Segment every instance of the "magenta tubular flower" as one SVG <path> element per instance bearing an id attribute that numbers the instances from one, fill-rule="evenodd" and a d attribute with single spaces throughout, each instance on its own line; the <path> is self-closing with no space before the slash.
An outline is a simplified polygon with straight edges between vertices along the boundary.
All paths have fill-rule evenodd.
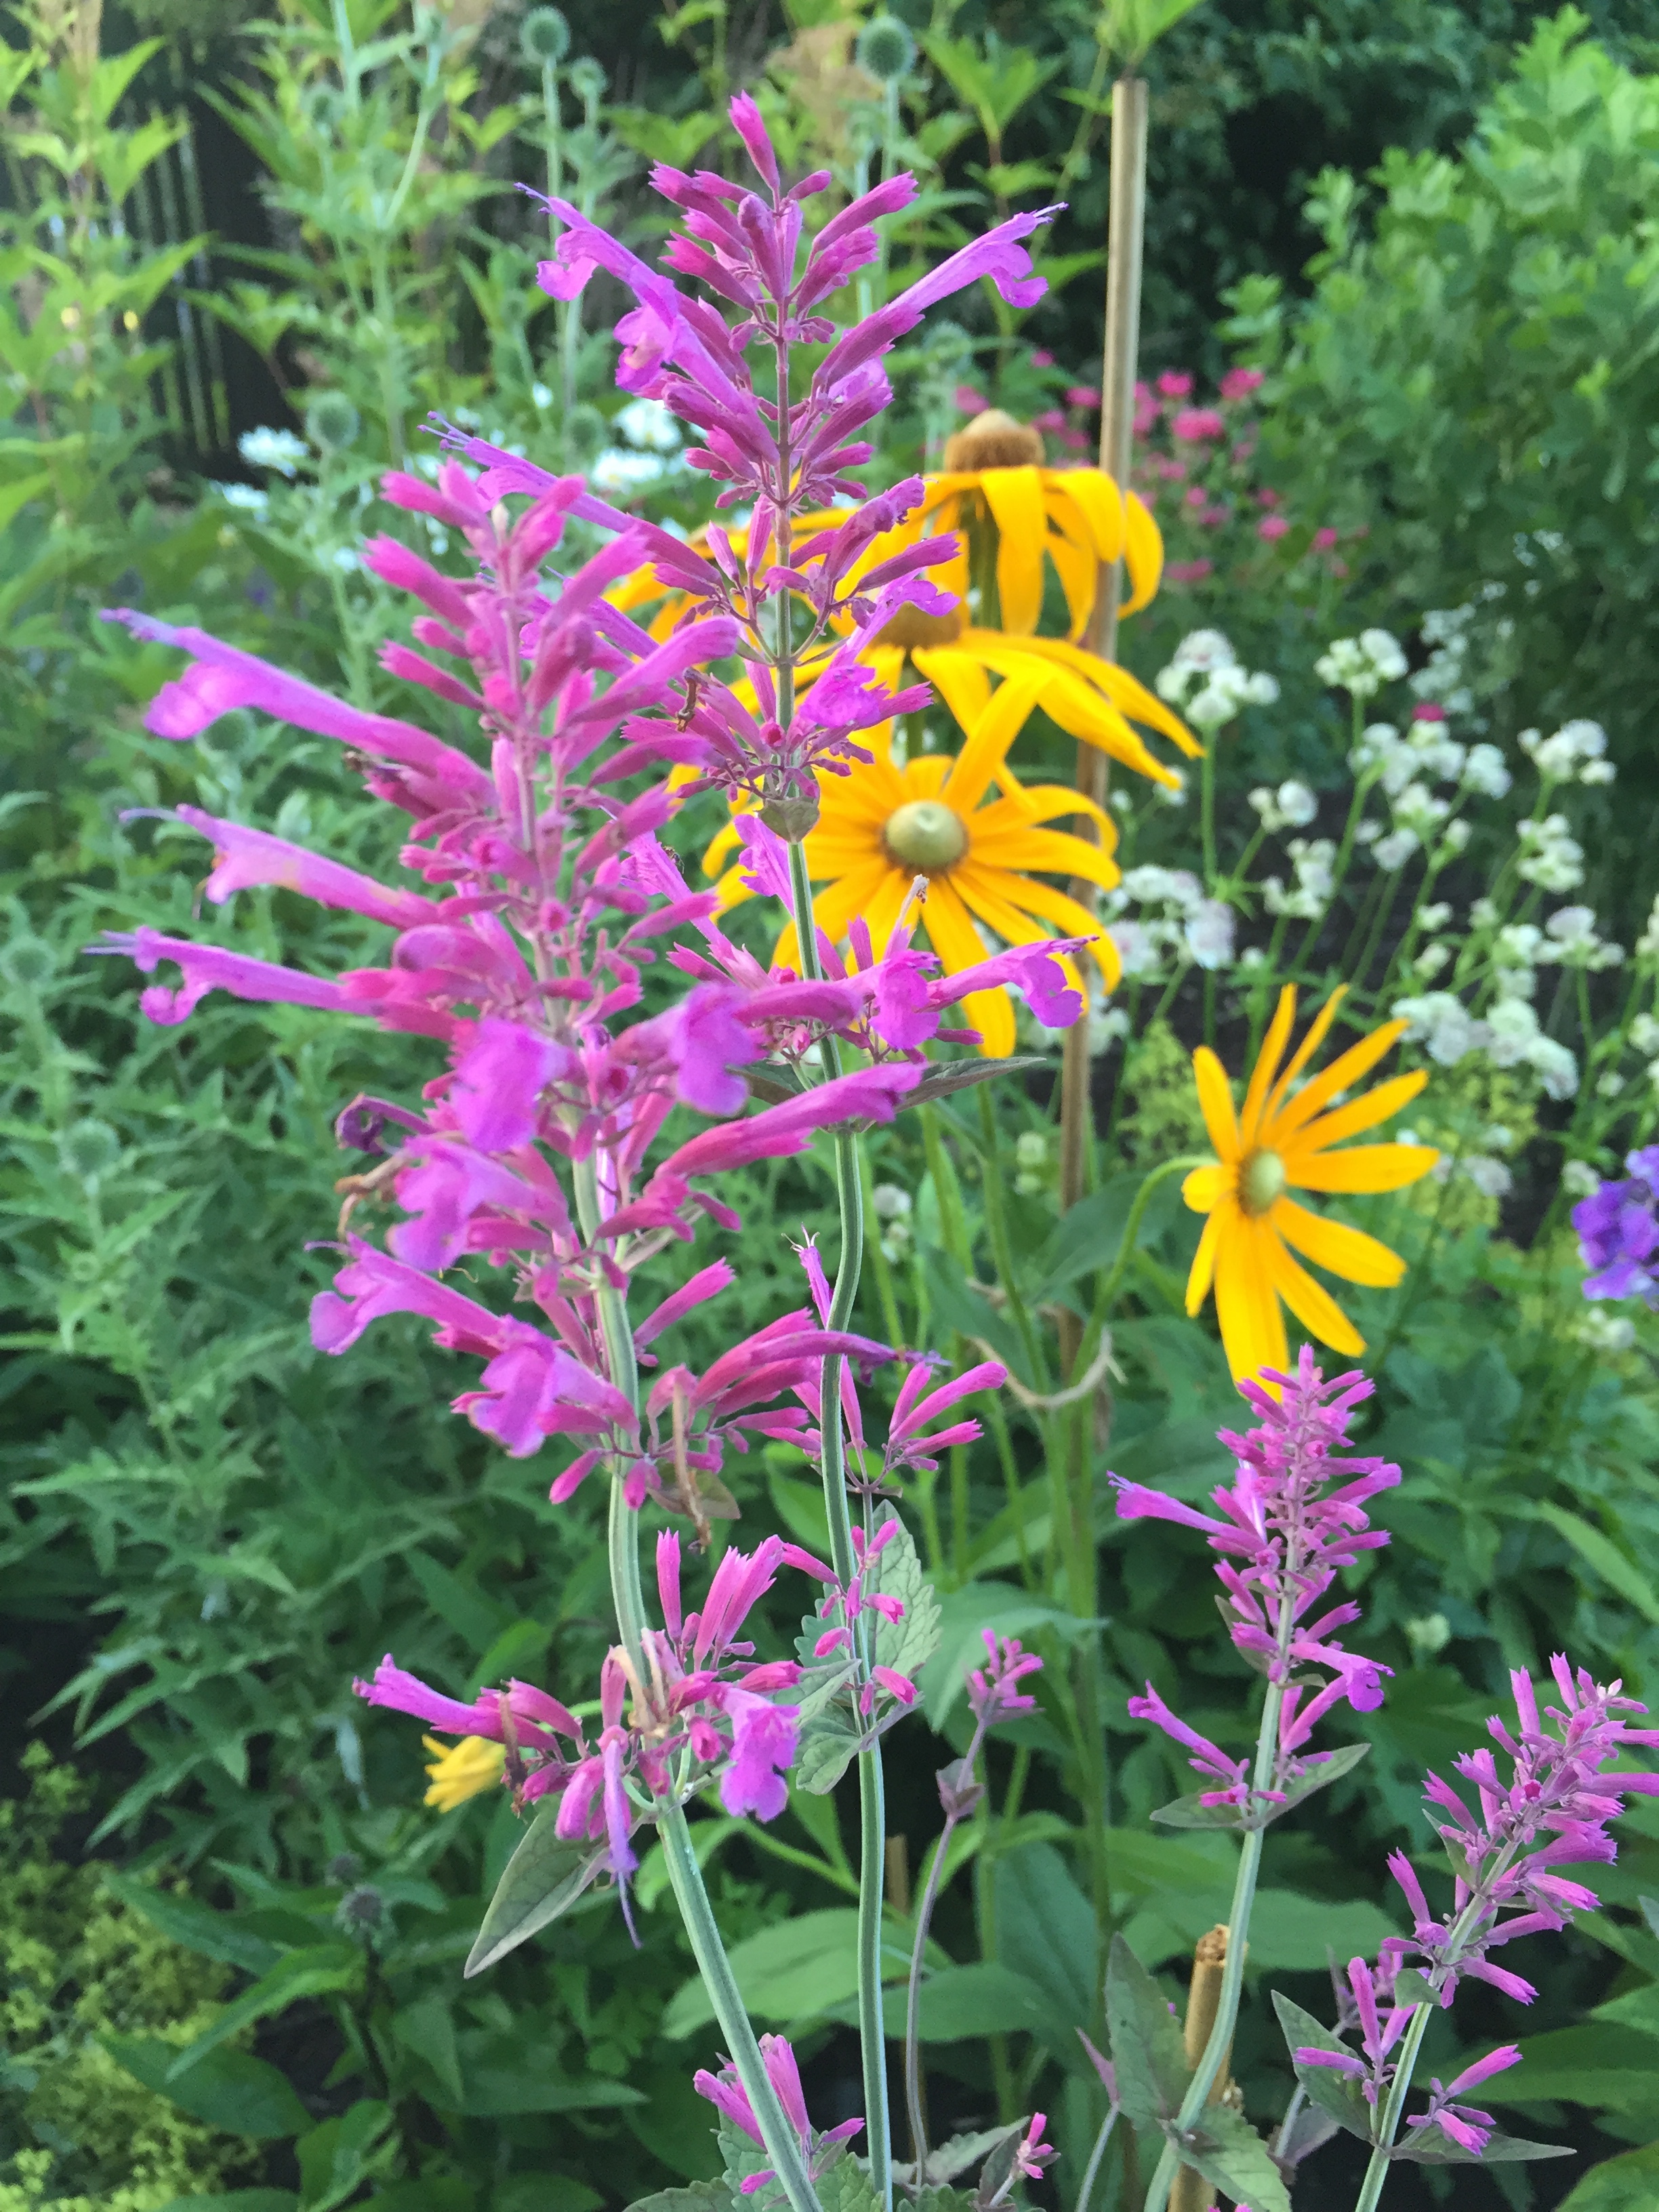
<path id="1" fill-rule="evenodd" d="M 844 2145 L 864 2129 L 863 2118 L 851 2119 L 820 2134 L 811 2125 L 793 2046 L 781 2036 L 769 2033 L 759 2039 L 766 2074 L 797 2136 L 808 2174 L 815 2182 L 841 2154 Z M 746 2089 L 728 2060 L 717 2075 L 700 2069 L 693 2077 L 693 2087 L 755 2144 L 764 2147 L 764 2139 Z M 771 2168 L 764 2168 L 741 2181 L 740 2193 L 751 2196 L 776 2178 Z"/>
<path id="2" fill-rule="evenodd" d="M 1245 1435 L 1223 1430 L 1219 1437 L 1239 1462 L 1235 1480 L 1212 1493 L 1220 1520 L 1139 1484 L 1116 1482 L 1121 1517 L 1163 1519 L 1198 1529 L 1222 1557 L 1216 1571 L 1225 1589 L 1230 1635 L 1241 1653 L 1283 1691 L 1271 1786 L 1255 1791 L 1243 1781 L 1243 1768 L 1179 1723 L 1152 1692 L 1131 1703 L 1131 1713 L 1153 1722 L 1198 1754 L 1191 1763 L 1228 1786 L 1205 1797 L 1205 1803 L 1233 1802 L 1246 1815 L 1283 1803 L 1296 1784 L 1331 1754 L 1304 1751 L 1316 1723 L 1338 1703 L 1367 1712 L 1382 1704 L 1384 1667 L 1346 1650 L 1334 1634 L 1360 1617 L 1358 1606 L 1342 1603 L 1311 1618 L 1340 1568 L 1389 1540 L 1385 1533 L 1370 1529 L 1364 1508 L 1371 1497 L 1400 1481 L 1399 1468 L 1345 1453 L 1350 1417 L 1374 1386 L 1357 1371 L 1326 1382 L 1305 1346 L 1294 1376 L 1273 1376 L 1284 1389 L 1281 1401 L 1255 1382 L 1240 1386 L 1263 1423 Z"/>
<path id="3" fill-rule="evenodd" d="M 967 1674 L 969 1701 L 976 1719 L 988 1725 L 1036 1709 L 1036 1698 L 1018 1690 L 1018 1682 L 1042 1669 L 1042 1661 L 1037 1655 L 1024 1651 L 1018 1638 L 1003 1639 L 988 1628 L 981 1631 L 988 1656 L 987 1665 Z"/>

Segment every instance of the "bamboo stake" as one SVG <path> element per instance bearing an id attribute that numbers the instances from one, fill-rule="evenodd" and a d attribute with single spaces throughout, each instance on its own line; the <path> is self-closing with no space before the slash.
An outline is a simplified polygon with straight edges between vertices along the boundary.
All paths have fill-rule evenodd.
<path id="1" fill-rule="evenodd" d="M 1127 70 L 1113 88 L 1106 314 L 1104 338 L 1100 465 L 1127 492 L 1133 434 L 1140 305 L 1147 135 L 1146 80 Z M 1062 1211 L 1075 1204 L 1087 1188 L 1090 1131 L 1090 1050 L 1086 1017 L 1066 1034 L 1061 1078 L 1060 1194 Z M 1089 650 L 1109 660 L 1115 655 L 1122 568 L 1121 560 L 1101 566 L 1085 644 Z M 1079 742 L 1075 786 L 1100 805 L 1106 803 L 1109 760 L 1099 749 Z M 1062 1318 L 1062 1359 L 1068 1380 L 1080 1327 Z M 1073 895 L 1093 905 L 1093 886 L 1074 882 Z M 1092 826 L 1085 819 L 1077 824 L 1079 834 L 1093 836 Z"/>
<path id="2" fill-rule="evenodd" d="M 1199 1940 L 1195 1948 L 1182 2037 L 1188 2067 L 1195 2068 L 1203 2057 L 1217 2019 L 1227 1954 L 1229 1932 L 1225 1924 L 1218 1924 Z M 1217 2200 L 1214 2187 L 1194 2167 L 1179 2168 L 1169 2198 L 1169 2212 L 1211 2212 Z M 1228 2074 L 1230 2045 L 1214 2089 L 1212 2101 L 1224 2101 L 1232 2086 Z"/>

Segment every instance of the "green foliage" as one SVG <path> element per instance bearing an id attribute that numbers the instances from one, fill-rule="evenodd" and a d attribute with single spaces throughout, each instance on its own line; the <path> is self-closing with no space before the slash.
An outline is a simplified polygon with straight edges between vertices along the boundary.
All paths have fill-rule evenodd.
<path id="1" fill-rule="evenodd" d="M 1636 737 L 1654 684 L 1640 613 L 1659 580 L 1659 531 L 1653 521 L 1650 429 L 1659 406 L 1653 359 L 1659 324 L 1659 260 L 1646 217 L 1659 134 L 1659 80 L 1633 73 L 1586 36 L 1587 18 L 1570 8 L 1538 29 L 1486 106 L 1462 156 L 1391 150 L 1376 173 L 1376 206 L 1347 172 L 1322 176 L 1309 209 L 1325 236 L 1311 299 L 1299 305 L 1264 283 L 1237 293 L 1235 331 L 1273 373 L 1295 440 L 1273 433 L 1279 477 L 1298 507 L 1336 522 L 1389 516 L 1385 571 L 1376 572 L 1378 604 L 1414 615 L 1427 606 L 1479 605 L 1470 648 L 1478 697 L 1502 731 L 1585 714 L 1605 722 L 1621 762 L 1638 769 L 1645 755 Z M 1518 623 L 1525 627 L 1524 659 L 1511 668 L 1498 650 Z"/>

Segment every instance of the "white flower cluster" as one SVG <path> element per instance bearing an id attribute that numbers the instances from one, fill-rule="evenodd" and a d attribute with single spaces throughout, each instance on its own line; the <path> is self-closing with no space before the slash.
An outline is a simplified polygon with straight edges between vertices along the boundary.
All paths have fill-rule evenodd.
<path id="1" fill-rule="evenodd" d="M 1594 910 L 1584 905 L 1571 905 L 1558 909 L 1545 921 L 1543 939 L 1534 955 L 1539 964 L 1556 963 L 1595 972 L 1621 965 L 1626 957 L 1623 947 L 1597 936 Z"/>
<path id="2" fill-rule="evenodd" d="M 1450 714 L 1468 714 L 1473 710 L 1475 697 L 1465 681 L 1466 665 L 1472 641 L 1471 632 L 1478 609 L 1472 602 L 1451 610 L 1431 610 L 1425 615 L 1419 630 L 1424 643 L 1430 647 L 1430 656 L 1424 667 L 1411 677 L 1411 687 L 1421 697 L 1435 699 Z"/>
<path id="3" fill-rule="evenodd" d="M 1317 811 L 1316 797 L 1309 787 L 1297 780 L 1286 780 L 1275 789 L 1264 786 L 1250 790 L 1248 804 L 1259 814 L 1264 832 L 1273 835 L 1289 827 L 1302 828 L 1312 823 Z"/>
<path id="4" fill-rule="evenodd" d="M 635 399 L 617 413 L 612 427 L 620 432 L 627 444 L 610 446 L 598 455 L 587 472 L 592 486 L 603 495 L 623 497 L 660 482 L 678 464 L 682 435 L 677 420 L 661 401 L 641 398 Z"/>
<path id="5" fill-rule="evenodd" d="M 1505 997 L 1496 1000 L 1485 1018 L 1476 1019 L 1453 993 L 1437 992 L 1397 1000 L 1390 1008 L 1393 1017 L 1408 1021 L 1407 1037 L 1422 1043 L 1431 1060 L 1451 1067 L 1472 1053 L 1483 1053 L 1495 1067 L 1508 1068 L 1528 1064 L 1538 1073 L 1545 1092 L 1560 1101 L 1572 1097 L 1578 1088 L 1579 1071 L 1574 1054 L 1543 1034 L 1533 1007 L 1524 997 Z"/>
<path id="6" fill-rule="evenodd" d="M 1467 823 L 1449 820 L 1455 801 L 1431 788 L 1437 783 L 1491 797 L 1502 797 L 1510 787 L 1510 777 L 1498 748 L 1486 744 L 1468 747 L 1451 738 L 1443 720 L 1413 720 L 1402 733 L 1391 723 L 1368 724 L 1349 755 L 1355 775 L 1377 783 L 1389 800 L 1394 826 L 1386 833 L 1374 821 L 1362 821 L 1356 831 L 1360 842 L 1372 846 L 1377 865 L 1389 872 L 1403 866 L 1416 851 L 1439 839 L 1443 857 L 1462 851 L 1472 835 Z"/>
<path id="7" fill-rule="evenodd" d="M 908 1255 L 913 1239 L 913 1201 L 908 1192 L 892 1183 L 878 1183 L 872 1191 L 872 1207 L 881 1224 L 880 1248 L 890 1263 L 898 1263 Z"/>
<path id="8" fill-rule="evenodd" d="M 1608 785 L 1616 779 L 1615 765 L 1606 758 L 1607 734 L 1601 724 L 1584 719 L 1570 720 L 1547 739 L 1534 728 L 1520 732 L 1517 742 L 1534 762 L 1546 783 L 1574 781 L 1584 785 Z"/>
<path id="9" fill-rule="evenodd" d="M 1206 969 L 1218 970 L 1232 964 L 1236 924 L 1232 909 L 1224 902 L 1206 897 L 1198 878 L 1189 872 L 1149 866 L 1130 870 L 1107 901 L 1110 934 L 1117 948 L 1126 977 L 1143 977 L 1156 971 L 1164 953 L 1172 952 Z M 1131 902 L 1143 908 L 1139 919 L 1125 918 Z"/>
<path id="10" fill-rule="evenodd" d="M 615 424 L 630 446 L 641 450 L 665 455 L 678 451 L 682 434 L 677 418 L 659 399 L 637 397 L 623 408 L 615 417 Z"/>
<path id="11" fill-rule="evenodd" d="M 1517 833 L 1522 854 L 1516 866 L 1520 878 L 1553 893 L 1577 889 L 1584 880 L 1583 849 L 1571 834 L 1566 817 L 1558 812 L 1542 818 L 1522 821 Z"/>
<path id="12" fill-rule="evenodd" d="M 1628 1352 L 1636 1343 L 1635 1322 L 1626 1316 L 1611 1314 L 1602 1306 L 1592 1304 L 1577 1323 L 1576 1333 L 1579 1341 L 1593 1351 L 1612 1353 Z"/>
<path id="13" fill-rule="evenodd" d="M 1267 877 L 1263 886 L 1264 902 L 1269 914 L 1313 921 L 1323 916 L 1334 889 L 1334 867 L 1336 848 L 1334 840 L 1291 839 L 1288 848 L 1292 864 L 1295 888 L 1287 890 L 1279 876 Z"/>
<path id="14" fill-rule="evenodd" d="M 1316 672 L 1324 684 L 1347 690 L 1357 702 L 1374 696 L 1385 684 L 1406 676 L 1408 661 L 1399 642 L 1389 631 L 1370 627 L 1358 637 L 1335 639 L 1316 663 Z"/>
<path id="15" fill-rule="evenodd" d="M 249 466 L 273 470 L 292 481 L 300 465 L 310 460 L 310 451 L 303 440 L 290 431 L 262 426 L 242 434 L 238 441 L 238 452 Z"/>
<path id="16" fill-rule="evenodd" d="M 1165 701 L 1182 708 L 1188 720 L 1202 730 L 1212 732 L 1235 718 L 1246 704 L 1272 705 L 1280 695 L 1277 680 L 1267 672 L 1249 673 L 1240 665 L 1230 641 L 1218 630 L 1203 629 L 1189 633 L 1177 647 L 1172 660 L 1155 677 L 1155 688 Z"/>
<path id="17" fill-rule="evenodd" d="M 1635 946 L 1636 957 L 1642 961 L 1659 960 L 1659 896 L 1656 898 L 1647 922 Z"/>

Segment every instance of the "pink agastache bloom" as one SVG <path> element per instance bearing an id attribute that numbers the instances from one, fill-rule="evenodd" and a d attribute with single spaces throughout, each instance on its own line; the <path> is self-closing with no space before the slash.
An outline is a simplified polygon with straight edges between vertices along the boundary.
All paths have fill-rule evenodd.
<path id="1" fill-rule="evenodd" d="M 771 1587 L 787 1552 L 780 1539 L 769 1536 L 751 1555 L 729 1549 L 721 1556 L 701 1611 L 682 1612 L 680 1539 L 663 1531 L 657 1544 L 657 1580 L 665 1628 L 647 1631 L 638 1666 L 620 1645 L 609 1653 L 601 1669 L 601 1729 L 592 1746 L 567 1707 L 544 1692 L 515 1680 L 465 1705 L 435 1692 L 386 1657 L 370 1680 L 353 1683 L 367 1702 L 410 1714 L 440 1732 L 483 1736 L 507 1747 L 505 1778 L 520 1807 L 549 1796 L 557 1799 L 556 1832 L 563 1838 L 593 1841 L 622 1892 L 638 1863 L 630 1838 L 664 1802 L 681 1802 L 713 1783 L 727 1813 L 771 1820 L 785 1808 L 787 1772 L 796 1753 L 798 1710 L 775 1698 L 799 1679 L 795 1661 L 753 1661 L 753 1645 L 741 1638 L 749 1613 Z"/>
<path id="2" fill-rule="evenodd" d="M 1024 1650 L 1018 1638 L 1003 1639 L 989 1628 L 981 1630 L 988 1656 L 985 1667 L 969 1671 L 967 1677 L 969 1701 L 976 1720 L 987 1725 L 1036 1710 L 1036 1698 L 1018 1690 L 1019 1681 L 1042 1669 L 1042 1657 Z"/>
<path id="3" fill-rule="evenodd" d="M 921 1361 L 909 1369 L 902 1384 L 890 1425 L 883 1474 L 890 1480 L 915 1471 L 933 1472 L 937 1470 L 939 1455 L 954 1445 L 969 1443 L 983 1434 L 980 1422 L 972 1417 L 939 1428 L 932 1427 L 963 1398 L 981 1391 L 999 1389 L 1006 1380 L 1006 1369 L 994 1361 L 976 1364 L 960 1376 L 930 1390 L 927 1387 L 933 1371 L 930 1363 Z"/>
<path id="4" fill-rule="evenodd" d="M 1352 1411 L 1374 1389 L 1364 1376 L 1352 1371 L 1327 1382 L 1304 1346 L 1294 1376 L 1273 1376 L 1283 1388 L 1282 1401 L 1255 1381 L 1239 1386 L 1262 1420 L 1247 1434 L 1218 1432 L 1238 1462 L 1235 1480 L 1212 1492 L 1219 1521 L 1146 1486 L 1115 1480 L 1121 1517 L 1168 1520 L 1200 1531 L 1222 1558 L 1215 1571 L 1224 1587 L 1231 1639 L 1247 1660 L 1274 1682 L 1285 1683 L 1273 1772 L 1269 1787 L 1253 1796 L 1243 1767 L 1178 1722 L 1151 1687 L 1129 1704 L 1133 1717 L 1150 1720 L 1194 1753 L 1193 1765 L 1224 1786 L 1204 1794 L 1205 1804 L 1233 1804 L 1243 1814 L 1265 1814 L 1330 1753 L 1304 1751 L 1318 1721 L 1340 1702 L 1367 1712 L 1382 1704 L 1384 1667 L 1344 1649 L 1334 1633 L 1360 1617 L 1352 1602 L 1317 1611 L 1339 1569 L 1388 1541 L 1387 1533 L 1370 1529 L 1364 1508 L 1370 1497 L 1400 1481 L 1398 1467 L 1345 1453 Z M 1310 1698 L 1310 1668 L 1327 1677 Z"/>
<path id="5" fill-rule="evenodd" d="M 863 2118 L 853 2118 L 822 2133 L 812 2128 L 808 2114 L 793 2046 L 781 2035 L 764 2034 L 758 2040 L 768 2077 L 796 2135 L 810 2179 L 816 2182 L 843 2154 L 845 2144 L 864 2129 Z M 725 2060 L 718 2075 L 700 2069 L 693 2076 L 693 2087 L 755 2144 L 764 2147 L 762 2130 L 735 2068 Z M 776 2179 L 772 2168 L 764 2167 L 740 2181 L 740 2193 L 750 2197 Z"/>
<path id="6" fill-rule="evenodd" d="M 785 1546 L 784 1558 L 826 1585 L 826 1592 L 815 1610 L 823 1625 L 811 1650 L 813 1660 L 843 1659 L 854 1677 L 853 1698 L 861 1717 L 869 1723 L 865 1742 L 872 1742 L 916 1701 L 916 1686 L 910 1678 L 882 1663 L 860 1666 L 856 1659 L 865 1616 L 873 1614 L 880 1621 L 894 1625 L 905 1616 L 903 1602 L 878 1589 L 880 1556 L 900 1531 L 900 1523 L 890 1515 L 868 1536 L 856 1522 L 850 1530 L 855 1564 L 852 1576 L 843 1583 L 832 1567 L 797 1547 Z"/>
<path id="7" fill-rule="evenodd" d="M 1488 1953 L 1519 1936 L 1565 1929 L 1574 1911 L 1597 1907 L 1595 1892 L 1559 1871 L 1564 1865 L 1613 1863 L 1618 1851 L 1607 1824 L 1626 1809 L 1626 1796 L 1659 1796 L 1659 1773 L 1605 1771 L 1621 1753 L 1659 1746 L 1659 1730 L 1632 1727 L 1625 1717 L 1644 1715 L 1646 1708 L 1621 1694 L 1619 1681 L 1603 1686 L 1557 1654 L 1550 1664 L 1561 1703 L 1540 1710 L 1534 1685 L 1522 1670 L 1510 1674 L 1517 1720 L 1513 1729 L 1494 1717 L 1487 1729 L 1510 1768 L 1506 1780 L 1492 1750 L 1484 1748 L 1457 1758 L 1454 1766 L 1479 1799 L 1478 1814 L 1454 1787 L 1432 1772 L 1425 1782 L 1430 1814 L 1451 1859 L 1455 1875 L 1451 1911 L 1443 1921 L 1433 1915 L 1416 1872 L 1403 1852 L 1394 1853 L 1388 1863 L 1413 1914 L 1413 1936 L 1394 1946 L 1399 1961 L 1419 1965 L 1441 2006 L 1449 2006 L 1464 1977 L 1487 1982 L 1523 2004 L 1536 1995 L 1530 1983 L 1492 1962 Z"/>

